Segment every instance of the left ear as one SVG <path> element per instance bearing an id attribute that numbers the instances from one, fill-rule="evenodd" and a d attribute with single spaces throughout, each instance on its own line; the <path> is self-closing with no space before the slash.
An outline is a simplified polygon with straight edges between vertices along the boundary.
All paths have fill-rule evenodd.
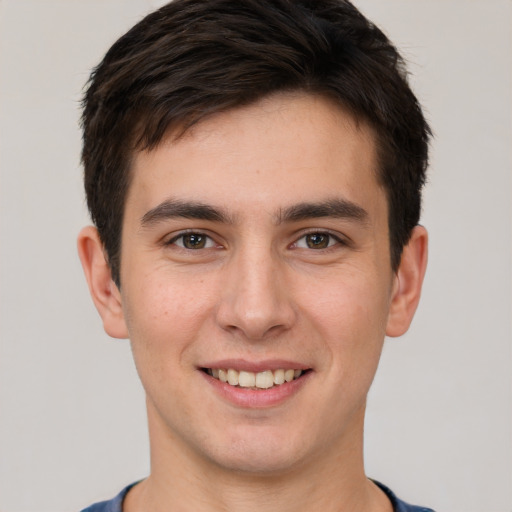
<path id="1" fill-rule="evenodd" d="M 419 302 L 423 280 L 425 273 L 427 264 L 428 242 L 428 234 L 426 230 L 423 226 L 416 226 L 413 230 L 410 240 L 403 250 L 399 267 L 394 279 L 393 291 L 386 329 L 386 335 L 392 337 L 400 336 L 406 332 L 409 327 Z"/>

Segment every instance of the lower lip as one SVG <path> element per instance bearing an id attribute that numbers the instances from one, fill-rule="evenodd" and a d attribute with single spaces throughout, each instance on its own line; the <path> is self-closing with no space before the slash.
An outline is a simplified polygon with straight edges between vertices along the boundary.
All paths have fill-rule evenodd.
<path id="1" fill-rule="evenodd" d="M 277 406 L 289 399 L 299 391 L 310 377 L 312 372 L 309 371 L 293 381 L 284 383 L 281 385 L 275 385 L 271 388 L 258 390 L 234 386 L 224 383 L 202 371 L 199 371 L 203 376 L 214 389 L 218 393 L 225 399 L 231 403 L 239 407 L 250 408 L 263 408 Z"/>

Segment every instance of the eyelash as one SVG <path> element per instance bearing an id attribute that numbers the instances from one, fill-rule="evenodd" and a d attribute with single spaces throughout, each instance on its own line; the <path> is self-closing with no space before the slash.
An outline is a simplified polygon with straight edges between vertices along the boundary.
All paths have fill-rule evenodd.
<path id="1" fill-rule="evenodd" d="M 305 233 L 294 242 L 291 246 L 292 248 L 303 249 L 307 249 L 319 251 L 325 251 L 333 249 L 336 245 L 340 245 L 344 246 L 348 245 L 347 241 L 342 238 L 341 237 L 327 231 L 320 231 L 312 230 L 312 231 Z M 325 247 L 316 248 L 310 247 L 301 247 L 298 245 L 301 240 L 305 240 L 309 236 L 315 236 L 328 237 L 328 245 Z"/>
<path id="2" fill-rule="evenodd" d="M 202 249 L 209 249 L 219 245 L 215 243 L 212 237 L 207 234 L 203 232 L 197 231 L 185 231 L 187 232 L 182 232 L 175 236 L 165 243 L 165 245 L 175 245 L 181 249 L 190 251 Z M 186 236 L 191 237 L 196 237 L 205 240 L 205 244 L 210 246 L 201 247 L 197 248 L 185 247 L 184 240 Z M 177 243 L 181 238 L 182 244 Z"/>
<path id="3" fill-rule="evenodd" d="M 307 249 L 319 251 L 324 251 L 332 249 L 335 245 L 348 245 L 347 241 L 342 238 L 327 231 L 312 231 L 303 234 L 291 244 L 289 248 L 296 249 Z M 219 247 L 210 235 L 200 231 L 186 231 L 178 234 L 165 243 L 165 245 L 175 245 L 181 249 L 190 251 L 206 249 L 210 249 L 215 247 Z M 307 239 L 308 236 L 312 236 L 327 237 L 327 247 L 317 247 L 317 248 L 309 246 L 305 247 L 299 247 L 299 241 Z M 200 245 L 202 240 L 204 240 L 204 246 L 198 247 L 186 247 L 184 240 L 186 236 L 198 238 L 198 245 Z M 181 244 L 177 243 L 181 238 Z M 305 242 L 306 246 L 309 243 Z"/>

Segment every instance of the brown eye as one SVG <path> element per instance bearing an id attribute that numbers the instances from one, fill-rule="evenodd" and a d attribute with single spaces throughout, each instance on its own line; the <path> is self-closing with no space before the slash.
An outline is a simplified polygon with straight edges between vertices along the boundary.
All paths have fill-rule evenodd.
<path id="1" fill-rule="evenodd" d="M 323 233 L 313 233 L 305 236 L 305 241 L 308 248 L 313 249 L 325 249 L 331 245 L 331 239 L 330 235 Z"/>
<path id="2" fill-rule="evenodd" d="M 199 234 L 192 233 L 188 234 L 182 236 L 183 246 L 188 249 L 201 249 L 205 247 L 207 238 L 206 236 Z"/>
<path id="3" fill-rule="evenodd" d="M 215 242 L 208 236 L 202 233 L 198 232 L 192 232 L 188 233 L 182 233 L 181 235 L 177 236 L 168 242 L 169 245 L 175 245 L 182 248 L 191 250 L 195 250 L 206 249 L 215 247 Z"/>

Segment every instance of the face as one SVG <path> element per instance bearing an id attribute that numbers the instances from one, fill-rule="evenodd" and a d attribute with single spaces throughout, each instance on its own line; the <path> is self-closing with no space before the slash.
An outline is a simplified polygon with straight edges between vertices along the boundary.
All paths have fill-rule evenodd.
<path id="1" fill-rule="evenodd" d="M 391 269 L 385 193 L 376 180 L 376 155 L 371 131 L 325 99 L 300 94 L 273 96 L 250 106 L 216 115 L 204 121 L 176 142 L 169 138 L 155 150 L 136 154 L 123 224 L 121 278 L 122 319 L 130 336 L 136 365 L 148 397 L 150 431 L 163 445 L 168 441 L 208 464 L 244 471 L 283 471 L 344 450 L 361 434 L 366 395 L 377 367 L 396 281 Z"/>

